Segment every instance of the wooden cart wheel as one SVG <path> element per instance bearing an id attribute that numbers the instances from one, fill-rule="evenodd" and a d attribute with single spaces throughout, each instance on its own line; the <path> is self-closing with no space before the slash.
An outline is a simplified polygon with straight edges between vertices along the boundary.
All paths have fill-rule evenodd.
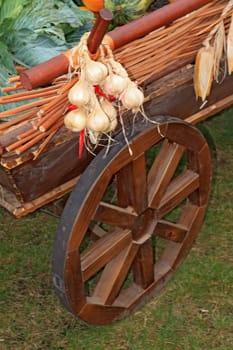
<path id="1" fill-rule="evenodd" d="M 99 325 L 111 323 L 128 315 L 157 293 L 176 270 L 178 266 L 184 259 L 191 247 L 202 223 L 207 206 L 211 175 L 208 145 L 200 132 L 192 126 L 179 119 L 170 117 L 153 117 L 153 123 L 142 121 L 135 124 L 134 130 L 127 135 L 132 153 L 131 156 L 122 133 L 116 137 L 116 141 L 107 154 L 105 150 L 101 151 L 86 169 L 69 198 L 63 212 L 54 244 L 53 263 L 53 280 L 56 291 L 63 304 L 73 313 L 88 323 Z"/>

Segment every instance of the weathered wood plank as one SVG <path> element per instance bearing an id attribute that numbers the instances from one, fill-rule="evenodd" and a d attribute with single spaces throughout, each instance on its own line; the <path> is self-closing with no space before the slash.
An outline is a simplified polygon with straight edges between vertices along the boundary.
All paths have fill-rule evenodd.
<path id="1" fill-rule="evenodd" d="M 189 195 L 196 190 L 199 186 L 199 175 L 189 170 L 186 170 L 186 171 L 176 177 L 169 185 L 157 209 L 158 209 L 159 213 L 159 217 L 162 217 L 167 213 L 173 208 L 174 208 L 184 200 Z"/>
<path id="2" fill-rule="evenodd" d="M 149 201 L 149 205 L 154 208 L 158 205 L 167 187 L 182 156 L 184 149 L 183 147 L 177 144 L 168 142 L 166 139 L 163 143 L 158 155 L 157 155 L 156 159 L 151 168 L 148 175 L 148 185 Z"/>
<path id="3" fill-rule="evenodd" d="M 116 228 L 114 231 L 105 235 L 97 241 L 95 242 L 81 254 L 81 260 L 82 272 L 84 281 L 87 280 L 96 273 L 112 259 L 116 256 L 129 245 L 132 239 L 131 235 L 129 230 L 121 230 Z"/>

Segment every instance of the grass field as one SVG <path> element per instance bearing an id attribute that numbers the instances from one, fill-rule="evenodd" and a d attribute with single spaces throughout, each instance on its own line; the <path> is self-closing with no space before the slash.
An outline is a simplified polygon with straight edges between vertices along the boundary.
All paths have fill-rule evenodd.
<path id="1" fill-rule="evenodd" d="M 67 312 L 60 304 L 54 293 L 51 280 L 51 255 L 58 219 L 40 210 L 18 220 L 15 219 L 0 207 L 0 266 L 0 350 L 6 350 L 48 350 L 113 350 L 229 350 L 233 349 L 233 204 L 233 107 L 204 123 L 214 140 L 217 148 L 217 159 L 213 161 L 213 170 L 214 176 L 211 196 L 207 215 L 197 240 L 190 253 L 178 271 L 162 291 L 159 296 L 151 300 L 137 312 L 124 320 L 109 326 L 98 327 L 87 325 Z"/>

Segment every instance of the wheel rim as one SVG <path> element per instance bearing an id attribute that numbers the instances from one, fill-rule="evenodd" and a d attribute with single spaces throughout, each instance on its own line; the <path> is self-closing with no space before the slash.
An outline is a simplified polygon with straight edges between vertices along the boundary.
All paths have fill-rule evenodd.
<path id="1" fill-rule="evenodd" d="M 156 117 L 153 124 L 137 123 L 134 130 L 128 137 L 133 154 L 129 156 L 129 151 L 122 135 L 117 138 L 117 144 L 103 157 L 105 151 L 100 152 L 84 172 L 69 199 L 62 215 L 54 245 L 53 264 L 53 279 L 56 291 L 63 304 L 72 312 L 88 323 L 104 324 L 113 322 L 129 314 L 160 290 L 184 259 L 192 245 L 202 222 L 207 207 L 210 181 L 210 160 L 208 147 L 203 137 L 194 127 L 174 118 Z M 158 129 L 157 122 L 161 123 Z"/>

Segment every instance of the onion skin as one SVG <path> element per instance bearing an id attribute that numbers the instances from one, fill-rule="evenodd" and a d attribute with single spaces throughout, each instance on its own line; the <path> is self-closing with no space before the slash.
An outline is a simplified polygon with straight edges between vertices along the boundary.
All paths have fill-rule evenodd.
<path id="1" fill-rule="evenodd" d="M 91 132 L 103 133 L 107 131 L 105 130 L 108 130 L 110 123 L 110 121 L 108 117 L 99 106 L 91 112 L 88 117 L 87 124 L 87 129 L 93 131 Z"/>
<path id="2" fill-rule="evenodd" d="M 122 103 L 125 108 L 135 110 L 139 109 L 142 104 L 143 104 L 144 100 L 144 96 L 143 92 L 139 89 L 137 87 L 134 83 L 130 83 L 127 88 L 122 94 L 120 98 Z"/>
<path id="3" fill-rule="evenodd" d="M 110 120 L 110 121 L 115 118 L 117 117 L 117 112 L 115 108 L 112 104 L 112 103 L 107 100 L 103 99 L 102 101 L 101 99 L 100 105 L 104 112 L 108 117 Z"/>
<path id="4" fill-rule="evenodd" d="M 110 74 L 105 80 L 104 84 L 104 88 L 105 92 L 109 95 L 118 96 L 126 89 L 128 82 L 128 78 L 123 78 L 122 76 L 115 74 Z"/>
<path id="5" fill-rule="evenodd" d="M 115 118 L 112 119 L 111 118 L 109 127 L 106 131 L 106 133 L 113 132 L 116 128 L 118 124 L 118 120 L 116 116 Z"/>
<path id="6" fill-rule="evenodd" d="M 103 82 L 103 80 L 107 77 L 108 73 L 108 69 L 107 68 L 103 63 L 91 60 L 88 60 L 88 61 L 85 68 L 85 77 L 88 82 L 94 85 L 97 85 Z"/>
<path id="7" fill-rule="evenodd" d="M 109 120 L 109 126 L 107 130 L 104 132 L 108 133 L 111 132 L 115 130 L 118 124 L 117 114 L 117 110 L 116 109 L 112 104 L 112 103 L 105 99 L 103 99 L 100 104 L 101 107 L 107 116 L 108 116 Z"/>
<path id="8" fill-rule="evenodd" d="M 84 129 L 86 128 L 87 120 L 87 116 L 85 112 L 80 109 L 76 109 L 69 112 L 68 112 L 64 118 L 64 123 L 67 129 L 68 129 L 74 132 L 79 132 Z"/>
<path id="9" fill-rule="evenodd" d="M 81 80 L 80 80 L 71 88 L 68 94 L 68 98 L 71 104 L 81 107 L 86 105 L 88 104 L 90 100 L 90 96 L 88 84 L 85 81 Z"/>

